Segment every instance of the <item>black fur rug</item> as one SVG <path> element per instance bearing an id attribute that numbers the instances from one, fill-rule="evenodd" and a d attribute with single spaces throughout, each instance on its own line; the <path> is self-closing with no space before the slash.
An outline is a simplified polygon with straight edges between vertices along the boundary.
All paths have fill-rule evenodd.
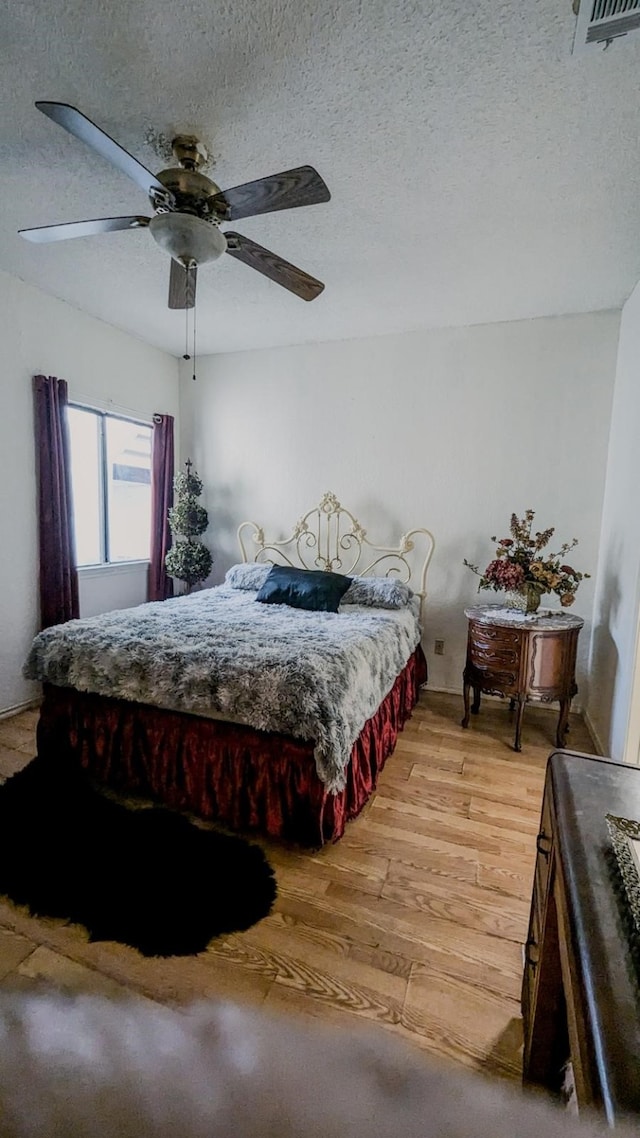
<path id="1" fill-rule="evenodd" d="M 203 951 L 213 936 L 249 928 L 270 912 L 277 891 L 273 872 L 259 846 L 198 826 L 179 814 L 165 809 L 122 805 L 94 789 L 84 773 L 39 757 L 0 787 L 0 892 L 37 915 L 62 918 L 85 925 L 92 940 L 113 940 L 132 946 L 147 956 L 189 955 Z"/>

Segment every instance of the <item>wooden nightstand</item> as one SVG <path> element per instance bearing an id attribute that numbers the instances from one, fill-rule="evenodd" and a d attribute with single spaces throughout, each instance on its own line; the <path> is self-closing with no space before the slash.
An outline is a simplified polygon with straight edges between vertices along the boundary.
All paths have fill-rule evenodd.
<path id="1" fill-rule="evenodd" d="M 564 747 L 571 701 L 576 692 L 575 669 L 578 636 L 584 622 L 581 618 L 567 613 L 545 611 L 532 615 L 514 613 L 498 605 L 468 607 L 464 612 L 469 622 L 466 665 L 463 673 L 464 715 L 461 726 L 468 727 L 470 711 L 477 715 L 480 708 L 481 691 L 510 698 L 512 708 L 517 705 L 514 750 L 521 751 L 521 732 L 525 706 L 528 701 L 561 702 L 557 729 L 556 746 Z M 474 694 L 473 705 L 469 704 L 471 688 Z"/>

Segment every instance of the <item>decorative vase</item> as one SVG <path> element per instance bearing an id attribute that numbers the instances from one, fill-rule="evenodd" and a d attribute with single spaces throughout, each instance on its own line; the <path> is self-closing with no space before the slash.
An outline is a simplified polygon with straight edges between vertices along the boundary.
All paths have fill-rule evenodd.
<path id="1" fill-rule="evenodd" d="M 521 590 L 507 591 L 505 595 L 505 607 L 527 613 L 534 613 L 538 610 L 541 599 L 541 593 L 535 586 L 529 585 L 525 585 Z"/>

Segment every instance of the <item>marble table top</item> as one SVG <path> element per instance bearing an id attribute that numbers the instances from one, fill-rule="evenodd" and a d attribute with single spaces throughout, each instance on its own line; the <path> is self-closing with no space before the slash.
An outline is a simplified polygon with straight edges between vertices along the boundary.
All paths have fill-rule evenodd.
<path id="1" fill-rule="evenodd" d="M 554 631 L 565 629 L 581 628 L 584 624 L 584 620 L 579 616 L 563 611 L 539 608 L 536 613 L 526 613 L 497 604 L 472 606 L 464 608 L 465 616 L 469 619 L 497 626 L 516 628 L 529 628 L 534 627 L 541 631 Z"/>

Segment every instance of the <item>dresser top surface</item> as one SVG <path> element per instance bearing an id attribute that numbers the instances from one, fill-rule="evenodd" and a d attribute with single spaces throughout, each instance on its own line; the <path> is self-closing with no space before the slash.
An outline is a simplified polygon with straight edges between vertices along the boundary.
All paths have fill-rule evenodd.
<path id="1" fill-rule="evenodd" d="M 606 822 L 607 812 L 640 821 L 640 769 L 570 752 L 555 752 L 549 759 L 548 777 L 553 793 L 557 845 L 565 884 L 576 959 L 580 975 L 576 978 L 585 1000 L 588 1026 L 597 1058 L 599 1089 L 610 1120 L 626 1112 L 640 1112 L 640 956 L 635 931 L 619 875 Z"/>
<path id="2" fill-rule="evenodd" d="M 516 629 L 533 629 L 537 631 L 559 631 L 583 628 L 584 620 L 576 615 L 547 609 L 528 614 L 507 608 L 499 604 L 471 606 L 464 609 L 465 616 L 470 620 L 493 626 Z"/>

